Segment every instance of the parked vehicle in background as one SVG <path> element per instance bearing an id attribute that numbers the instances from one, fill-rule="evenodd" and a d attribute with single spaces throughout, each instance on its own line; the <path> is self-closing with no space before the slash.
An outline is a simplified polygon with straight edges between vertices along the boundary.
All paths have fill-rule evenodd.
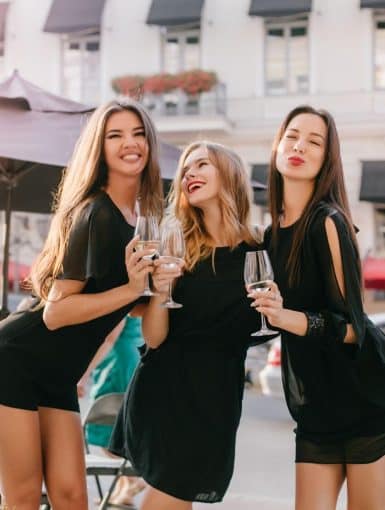
<path id="1" fill-rule="evenodd" d="M 266 343 L 259 345 L 255 346 L 248 349 L 245 365 L 245 383 L 254 387 L 260 390 L 260 374 L 261 370 L 265 367 L 267 360 L 269 350 L 270 346 L 270 343 Z"/>
<path id="2" fill-rule="evenodd" d="M 262 393 L 266 395 L 278 398 L 283 398 L 284 396 L 281 375 L 281 338 L 278 337 L 272 341 L 268 354 L 266 364 L 260 372 L 259 376 Z"/>
<path id="3" fill-rule="evenodd" d="M 284 395 L 281 376 L 281 341 L 279 336 L 277 339 L 273 340 L 269 350 L 265 366 L 259 371 L 259 380 L 262 393 L 269 396 L 280 398 L 284 398 Z M 385 332 L 385 313 L 368 314 L 371 321 Z"/>

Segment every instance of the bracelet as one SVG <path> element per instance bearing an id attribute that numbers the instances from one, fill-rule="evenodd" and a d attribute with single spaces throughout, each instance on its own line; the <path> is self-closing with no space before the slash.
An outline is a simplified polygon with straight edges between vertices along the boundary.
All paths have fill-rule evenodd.
<path id="1" fill-rule="evenodd" d="M 325 316 L 321 313 L 316 313 L 307 311 L 303 311 L 307 319 L 307 325 L 306 336 L 318 337 L 323 335 L 325 330 Z"/>

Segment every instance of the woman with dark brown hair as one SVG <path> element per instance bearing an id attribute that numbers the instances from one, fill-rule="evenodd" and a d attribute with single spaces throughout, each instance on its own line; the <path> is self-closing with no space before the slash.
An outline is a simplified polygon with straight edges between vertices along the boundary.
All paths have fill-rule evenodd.
<path id="1" fill-rule="evenodd" d="M 46 243 L 32 270 L 31 279 L 32 290 L 37 298 L 32 308 L 13 314 L 0 323 L 0 487 L 3 508 L 14 508 L 18 510 L 38 510 L 43 479 L 54 510 L 84 510 L 88 509 L 85 477 L 84 452 L 76 388 L 77 383 L 106 336 L 138 302 L 148 273 L 152 270 L 148 262 L 141 259 L 146 252 L 132 253 L 137 240 L 133 239 L 136 217 L 136 205 L 139 198 L 142 214 L 160 215 L 162 211 L 161 179 L 157 155 L 157 139 L 152 121 L 141 105 L 131 101 L 124 103 L 113 101 L 99 107 L 90 118 L 80 138 L 59 190 L 54 215 Z"/>
<path id="2" fill-rule="evenodd" d="M 371 374 L 385 373 L 384 351 L 374 349 L 368 354 L 368 328 L 380 335 L 364 314 L 362 305 L 360 259 L 345 189 L 338 136 L 333 118 L 328 112 L 301 105 L 290 112 L 278 132 L 273 147 L 270 169 L 269 190 L 272 224 L 265 234 L 265 244 L 273 264 L 275 281 L 266 297 L 253 296 L 258 311 L 266 315 L 271 325 L 282 331 L 282 366 L 284 390 L 289 411 L 296 422 L 296 510 L 334 510 L 342 484 L 347 481 L 348 506 L 350 510 L 383 510 L 385 497 L 385 389 L 367 381 L 375 381 Z"/>

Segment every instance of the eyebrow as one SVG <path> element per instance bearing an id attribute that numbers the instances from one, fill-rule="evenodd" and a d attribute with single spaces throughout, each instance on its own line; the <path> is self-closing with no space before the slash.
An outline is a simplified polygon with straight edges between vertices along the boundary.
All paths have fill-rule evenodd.
<path id="1" fill-rule="evenodd" d="M 320 134 L 315 132 L 311 132 L 310 135 L 313 136 L 317 136 L 323 139 L 324 141 L 324 136 L 323 136 Z M 294 128 L 287 128 L 287 131 L 296 131 L 294 132 L 299 133 L 299 130 Z"/>
<path id="2" fill-rule="evenodd" d="M 208 157 L 202 157 L 192 161 L 192 163 L 198 164 L 203 161 L 208 161 Z M 190 165 L 186 165 L 182 168 L 182 172 L 185 172 L 190 168 L 191 164 Z"/>
<path id="3" fill-rule="evenodd" d="M 123 131 L 124 130 L 115 128 L 116 129 L 111 129 L 106 132 L 106 136 L 108 134 L 116 133 L 120 133 L 119 134 L 123 132 Z M 135 127 L 131 130 L 133 131 L 136 132 L 134 131 L 144 130 L 144 126 L 139 126 Z"/>

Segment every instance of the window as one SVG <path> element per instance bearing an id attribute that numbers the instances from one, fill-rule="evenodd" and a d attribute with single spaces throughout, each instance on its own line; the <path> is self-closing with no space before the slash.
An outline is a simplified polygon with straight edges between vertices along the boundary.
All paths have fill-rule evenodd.
<path id="1" fill-rule="evenodd" d="M 176 73 L 180 71 L 196 69 L 200 67 L 200 35 L 199 30 L 183 31 L 173 31 L 169 28 L 163 38 L 163 59 L 162 66 L 164 72 L 172 73 Z"/>
<path id="2" fill-rule="evenodd" d="M 380 17 L 376 17 L 375 20 L 374 50 L 374 78 L 375 88 L 380 89 L 385 89 L 385 16 Z"/>
<path id="3" fill-rule="evenodd" d="M 265 83 L 266 93 L 270 95 L 301 94 L 307 93 L 309 88 L 308 65 L 308 24 L 307 20 L 299 20 L 290 22 L 276 23 L 267 21 L 265 31 Z"/>
<path id="4" fill-rule="evenodd" d="M 385 205 L 376 205 L 375 208 L 375 254 L 378 255 L 384 256 L 385 252 Z"/>
<path id="5" fill-rule="evenodd" d="M 100 39 L 98 34 L 93 36 L 75 37 L 69 37 L 63 40 L 63 77 L 62 81 L 63 93 L 66 97 L 76 101 L 92 104 L 97 104 L 99 100 L 100 46 Z"/>

